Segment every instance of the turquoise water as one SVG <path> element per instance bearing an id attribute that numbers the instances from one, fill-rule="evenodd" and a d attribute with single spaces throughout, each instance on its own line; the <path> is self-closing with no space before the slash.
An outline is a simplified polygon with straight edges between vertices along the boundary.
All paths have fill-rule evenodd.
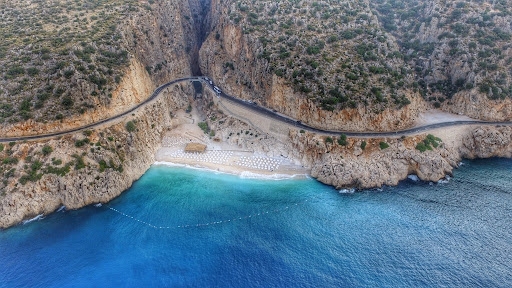
<path id="1" fill-rule="evenodd" d="M 508 287 L 512 285 L 512 160 L 493 159 L 466 162 L 448 183 L 440 184 L 406 181 L 395 187 L 344 194 L 310 179 L 277 181 L 253 180 L 189 169 L 155 166 L 119 198 L 101 207 L 90 206 L 76 211 L 62 211 L 33 222 L 0 232 L 0 287 L 189 287 Z M 117 210 L 152 225 L 170 227 L 166 229 L 156 229 L 111 210 Z"/>

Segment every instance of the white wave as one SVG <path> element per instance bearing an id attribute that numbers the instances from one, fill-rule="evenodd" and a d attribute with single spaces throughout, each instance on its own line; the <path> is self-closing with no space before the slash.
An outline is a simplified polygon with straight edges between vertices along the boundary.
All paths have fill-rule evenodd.
<path id="1" fill-rule="evenodd" d="M 26 220 L 22 221 L 23 226 L 24 225 L 30 223 L 34 221 L 36 221 L 44 219 L 44 214 L 40 214 L 38 215 L 33 218 Z"/>
<path id="2" fill-rule="evenodd" d="M 64 206 L 62 206 L 56 211 L 57 213 L 62 211 L 66 209 L 66 207 Z"/>
<path id="3" fill-rule="evenodd" d="M 156 165 L 160 165 L 172 167 L 179 167 L 198 170 L 212 172 L 218 174 L 225 174 L 237 176 L 243 179 L 252 179 L 271 180 L 275 180 L 298 179 L 303 179 L 308 178 L 308 174 L 295 174 L 291 175 L 285 174 L 261 174 L 248 171 L 243 171 L 239 174 L 222 171 L 215 170 L 213 169 L 200 166 L 194 166 L 186 164 L 181 164 L 170 162 L 158 161 L 153 164 Z"/>
<path id="4" fill-rule="evenodd" d="M 353 194 L 357 191 L 356 190 L 355 188 L 352 188 L 348 189 L 342 189 L 338 191 L 341 194 Z"/>
<path id="5" fill-rule="evenodd" d="M 192 165 L 175 163 L 171 162 L 158 161 L 154 163 L 154 165 L 158 165 L 172 167 L 178 167 L 192 169 L 196 170 L 207 171 L 212 172 L 218 174 L 222 173 L 220 171 L 204 167 L 198 166 L 194 166 Z M 232 174 L 230 173 L 224 173 L 227 174 Z"/>
<path id="6" fill-rule="evenodd" d="M 102 205 L 101 203 L 100 203 L 98 203 L 93 206 L 98 208 L 103 206 Z"/>
<path id="7" fill-rule="evenodd" d="M 437 183 L 440 184 L 445 184 L 450 182 L 451 178 L 448 174 L 444 179 L 439 180 Z"/>
<path id="8" fill-rule="evenodd" d="M 248 171 L 244 171 L 239 175 L 241 178 L 248 179 L 253 179 L 274 180 L 278 180 L 295 179 L 299 178 L 303 179 L 308 177 L 305 177 L 308 175 L 304 174 L 295 174 L 291 175 L 285 174 L 260 174 Z"/>
<path id="9" fill-rule="evenodd" d="M 408 175 L 408 176 L 407 178 L 415 182 L 416 182 L 420 181 L 419 177 L 416 175 Z"/>

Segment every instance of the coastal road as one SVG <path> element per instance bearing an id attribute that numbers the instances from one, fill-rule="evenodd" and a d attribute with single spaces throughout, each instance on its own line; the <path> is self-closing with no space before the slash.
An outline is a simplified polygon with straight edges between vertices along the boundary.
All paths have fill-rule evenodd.
<path id="1" fill-rule="evenodd" d="M 122 113 L 112 117 L 80 127 L 64 131 L 46 134 L 35 135 L 14 137 L 4 137 L 0 138 L 0 143 L 5 142 L 36 140 L 61 136 L 89 129 L 95 128 L 99 126 L 119 119 L 130 114 L 158 97 L 163 90 L 173 85 L 184 82 L 201 81 L 218 96 L 249 109 L 269 118 L 286 123 L 296 128 L 311 132 L 335 136 L 343 134 L 350 137 L 397 137 L 410 135 L 424 132 L 440 128 L 457 126 L 476 125 L 474 124 L 493 126 L 504 125 L 511 126 L 512 122 L 490 122 L 474 120 L 475 121 L 452 121 L 426 125 L 403 130 L 388 132 L 361 132 L 339 131 L 325 130 L 312 127 L 268 109 L 260 106 L 255 103 L 239 99 L 222 92 L 218 93 L 214 90 L 214 84 L 212 84 L 203 77 L 188 77 L 174 80 L 158 87 L 149 98 L 126 111 Z"/>

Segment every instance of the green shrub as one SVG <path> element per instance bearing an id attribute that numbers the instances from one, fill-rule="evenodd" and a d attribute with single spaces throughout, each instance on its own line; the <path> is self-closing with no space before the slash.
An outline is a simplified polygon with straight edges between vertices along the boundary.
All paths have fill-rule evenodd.
<path id="1" fill-rule="evenodd" d="M 85 145 L 86 144 L 90 143 L 90 140 L 87 138 L 85 138 L 81 140 L 76 140 L 75 143 L 75 147 L 81 147 Z"/>
<path id="2" fill-rule="evenodd" d="M 4 148 L 4 145 L 2 144 L 0 144 L 0 152 L 3 152 Z"/>
<path id="3" fill-rule="evenodd" d="M 436 137 L 429 133 L 424 141 L 426 145 L 431 145 L 435 148 L 437 148 L 439 146 L 442 141 L 440 138 Z"/>
<path id="4" fill-rule="evenodd" d="M 424 152 L 428 149 L 428 150 L 432 150 L 433 149 L 429 146 L 427 147 L 424 142 L 421 142 L 417 144 L 416 149 L 423 153 Z"/>
<path id="5" fill-rule="evenodd" d="M 69 163 L 64 166 L 59 168 L 59 167 L 48 166 L 45 170 L 45 173 L 50 174 L 54 174 L 60 176 L 64 176 L 68 173 L 70 172 L 70 165 Z M 61 160 L 57 160 L 60 161 L 58 165 L 62 164 L 62 162 Z M 54 161 L 54 165 L 56 165 L 55 163 Z"/>
<path id="6" fill-rule="evenodd" d="M 380 149 L 383 150 L 389 148 L 389 144 L 385 142 L 380 142 L 379 145 Z"/>
<path id="7" fill-rule="evenodd" d="M 209 130 L 208 124 L 204 122 L 200 122 L 199 124 L 198 122 L 198 126 L 202 129 L 205 134 L 207 134 Z"/>
<path id="8" fill-rule="evenodd" d="M 328 143 L 333 143 L 333 141 L 332 137 L 328 136 L 327 138 L 326 136 L 325 142 Z"/>
<path id="9" fill-rule="evenodd" d="M 65 97 L 64 97 L 62 101 L 61 100 L 61 104 L 66 108 L 68 108 L 72 107 L 74 102 L 72 98 L 68 96 L 67 96 Z"/>
<path id="10" fill-rule="evenodd" d="M 128 132 L 132 132 L 136 130 L 136 127 L 133 121 L 130 121 L 126 123 L 126 129 Z"/>
<path id="11" fill-rule="evenodd" d="M 42 152 L 44 156 L 47 156 L 53 152 L 53 148 L 51 146 L 47 145 L 42 148 Z"/>
<path id="12" fill-rule="evenodd" d="M 361 146 L 360 146 L 362 150 L 366 150 L 365 149 L 367 145 L 367 142 L 365 141 L 364 140 L 361 144 Z"/>
<path id="13" fill-rule="evenodd" d="M 347 136 L 345 134 L 341 134 L 339 139 L 338 140 L 338 144 L 342 146 L 346 146 L 348 144 L 347 141 Z"/>
<path id="14" fill-rule="evenodd" d="M 106 161 L 102 160 L 99 163 L 100 169 L 99 167 L 99 172 L 103 172 L 102 173 L 106 170 L 104 169 L 111 168 L 107 165 Z"/>
<path id="15" fill-rule="evenodd" d="M 79 156 L 75 154 L 71 156 L 74 157 L 76 159 L 75 164 L 75 170 L 79 170 L 82 169 L 86 167 L 85 162 L 82 156 Z"/>
<path id="16" fill-rule="evenodd" d="M 18 159 L 13 157 L 7 157 L 2 160 L 2 163 L 8 165 L 12 164 L 16 164 L 18 163 Z"/>
<path id="17" fill-rule="evenodd" d="M 433 147 L 435 148 L 439 147 L 440 143 L 442 141 L 440 138 L 436 137 L 431 134 L 428 134 L 426 138 L 421 142 L 417 144 L 416 149 L 420 151 L 420 152 L 424 152 L 427 150 L 433 150 L 432 146 Z"/>

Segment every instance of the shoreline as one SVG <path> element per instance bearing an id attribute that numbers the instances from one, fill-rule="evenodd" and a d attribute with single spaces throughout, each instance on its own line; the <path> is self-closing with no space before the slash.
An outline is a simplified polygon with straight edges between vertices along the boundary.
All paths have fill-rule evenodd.
<path id="1" fill-rule="evenodd" d="M 281 171 L 285 173 L 258 173 L 259 172 L 255 170 L 246 170 L 238 169 L 234 167 L 223 165 L 217 165 L 209 163 L 183 163 L 168 161 L 157 161 L 151 166 L 159 166 L 176 167 L 185 168 L 204 171 L 211 172 L 218 174 L 225 174 L 239 177 L 243 179 L 276 180 L 274 181 L 287 180 L 292 180 L 313 179 L 308 173 L 286 173 L 292 171 Z"/>

